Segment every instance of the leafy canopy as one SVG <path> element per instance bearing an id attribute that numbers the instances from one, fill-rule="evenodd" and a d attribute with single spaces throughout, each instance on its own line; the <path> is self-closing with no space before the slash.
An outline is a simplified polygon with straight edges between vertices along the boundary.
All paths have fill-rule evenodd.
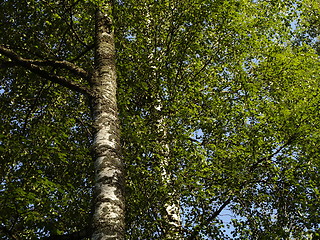
<path id="1" fill-rule="evenodd" d="M 304 239 L 319 234 L 319 148 L 319 57 L 316 22 L 318 18 L 318 6 L 315 1 L 247 1 L 202 0 L 182 1 L 129 1 L 115 1 L 113 13 L 117 40 L 118 92 L 122 136 L 123 154 L 126 166 L 127 198 L 127 239 L 162 239 L 168 227 L 165 216 L 164 202 L 169 198 L 179 199 L 182 221 L 182 234 L 185 239 Z M 90 148 L 92 137 L 90 103 L 86 97 L 43 79 L 35 73 L 20 66 L 12 67 L 7 57 L 0 55 L 1 87 L 0 92 L 1 104 L 0 145 L 1 157 L 0 236 L 6 239 L 35 239 L 39 237 L 78 231 L 90 224 L 93 169 Z M 0 45 L 8 47 L 26 59 L 58 61 L 66 60 L 89 71 L 93 69 L 94 15 L 96 1 L 4 1 L 0 4 L 1 28 L 7 32 L 0 35 Z M 65 69 L 43 63 L 43 69 L 87 87 L 90 83 Z M 169 159 L 165 169 L 170 176 L 170 184 L 163 184 L 163 148 L 169 147 Z M 166 134 L 156 131 L 160 119 L 164 123 Z M 224 214 L 232 215 L 230 220 Z"/>

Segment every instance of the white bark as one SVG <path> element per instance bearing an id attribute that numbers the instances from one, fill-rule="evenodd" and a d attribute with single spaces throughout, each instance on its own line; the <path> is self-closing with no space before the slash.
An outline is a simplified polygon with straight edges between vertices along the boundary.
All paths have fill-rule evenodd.
<path id="1" fill-rule="evenodd" d="M 168 194 L 167 199 L 164 203 L 165 213 L 164 219 L 166 220 L 165 239 L 170 240 L 177 240 L 181 239 L 181 226 L 180 205 L 179 196 L 173 191 Z M 168 187 L 170 186 L 172 181 L 172 177 L 171 173 L 167 171 L 167 169 L 170 163 L 170 148 L 167 142 L 167 129 L 164 116 L 159 118 L 157 126 L 158 132 L 162 134 L 160 143 L 162 144 L 161 148 L 163 149 L 161 153 L 162 157 L 160 164 L 161 172 L 161 180 L 164 185 Z M 159 104 L 154 108 L 158 111 L 161 111 L 162 106 L 159 100 Z"/>
<path id="2" fill-rule="evenodd" d="M 124 186 L 123 165 L 120 152 L 120 138 L 116 94 L 116 78 L 115 55 L 114 37 L 111 18 L 104 13 L 110 13 L 111 6 L 107 5 L 103 11 L 97 11 L 96 22 L 96 40 L 95 73 L 93 79 L 93 101 L 95 136 L 93 147 L 96 156 L 95 167 L 95 209 L 93 217 L 93 231 L 92 240 L 124 239 L 125 230 L 124 227 Z"/>

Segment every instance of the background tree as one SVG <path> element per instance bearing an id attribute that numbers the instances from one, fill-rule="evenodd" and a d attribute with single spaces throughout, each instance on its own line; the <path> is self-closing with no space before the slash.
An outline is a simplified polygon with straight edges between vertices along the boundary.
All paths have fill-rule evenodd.
<path id="1" fill-rule="evenodd" d="M 315 237 L 319 224 L 318 162 L 317 157 L 319 129 L 318 93 L 319 61 L 314 49 L 316 42 L 309 32 L 316 31 L 308 23 L 318 15 L 308 13 L 316 11 L 316 3 L 305 1 L 206 1 L 202 0 L 184 1 L 114 1 L 114 9 L 104 11 L 109 17 L 113 16 L 116 41 L 118 80 L 118 102 L 121 124 L 122 152 L 126 170 L 126 239 L 170 239 L 168 232 L 174 231 L 185 239 L 306 239 L 311 236 Z M 105 18 L 102 25 L 96 23 L 96 7 L 103 8 L 102 1 L 35 1 L 1 2 L 1 29 L 6 29 L 6 34 L 1 34 L 1 98 L 2 104 L 0 124 L 1 173 L 1 236 L 5 239 L 33 239 L 47 236 L 51 239 L 66 239 L 90 237 L 94 204 L 93 197 L 94 171 L 93 160 L 100 152 L 92 146 L 97 125 L 93 124 L 92 109 L 98 114 L 96 101 L 102 98 L 92 98 L 93 82 L 99 61 L 93 50 L 98 48 L 98 37 L 94 32 L 94 25 L 105 27 L 107 37 L 112 31 L 109 18 Z M 179 202 L 181 229 L 173 229 L 164 203 L 172 201 Z M 171 184 L 163 184 L 163 161 Z M 226 209 L 233 219 L 227 223 L 223 215 Z M 159 129 L 159 119 L 165 124 L 165 133 Z M 105 183 L 113 182 L 105 173 Z M 224 233 L 228 226 L 233 235 Z M 103 120 L 108 125 L 111 120 Z"/>

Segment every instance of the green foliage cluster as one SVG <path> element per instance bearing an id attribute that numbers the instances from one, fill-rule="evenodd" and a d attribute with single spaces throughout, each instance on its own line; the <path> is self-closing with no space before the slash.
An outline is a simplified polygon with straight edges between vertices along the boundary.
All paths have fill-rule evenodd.
<path id="1" fill-rule="evenodd" d="M 0 175 L 1 179 L 0 212 L 0 239 L 35 239 L 46 234 L 60 234 L 85 227 L 90 218 L 91 206 L 93 170 L 92 158 L 90 154 L 90 145 L 92 141 L 91 118 L 86 99 L 81 95 L 49 82 L 30 72 L 21 67 L 17 66 L 13 68 L 1 68 L 0 100 L 1 104 L 0 131 Z M 91 68 L 92 53 L 88 50 L 93 38 L 92 19 L 92 7 L 79 6 L 76 2 L 32 1 L 3 1 L 0 5 L 1 44 L 10 47 L 23 56 L 30 59 L 53 60 L 71 60 L 77 64 Z M 50 73 L 63 75 L 67 78 L 78 80 L 63 69 L 50 66 L 44 66 Z M 80 13 L 88 12 L 86 18 L 80 17 Z M 83 50 L 89 53 L 83 56 Z M 6 57 L 0 56 L 4 62 Z"/>
<path id="2" fill-rule="evenodd" d="M 164 204 L 169 198 L 179 199 L 182 221 L 181 235 L 186 239 L 310 239 L 320 234 L 319 167 L 320 118 L 319 113 L 319 43 L 316 38 L 319 33 L 319 2 L 306 0 L 284 1 L 277 0 L 265 1 L 234 0 L 144 1 L 114 1 L 114 16 L 118 73 L 118 102 L 121 124 L 123 156 L 126 167 L 126 201 L 127 239 L 163 239 L 169 226 L 166 222 Z M 4 239 L 36 239 L 40 237 L 77 231 L 90 224 L 93 166 L 90 151 L 92 132 L 89 102 L 84 96 L 44 80 L 21 67 L 0 68 L 0 89 L 1 112 L 0 123 L 0 237 Z M 47 60 L 67 60 L 90 71 L 93 67 L 94 17 L 95 3 L 104 1 L 34 1 L 0 2 L 0 27 L 7 34 L 0 34 L 0 45 L 9 47 L 25 58 Z M 63 69 L 51 66 L 43 66 L 49 71 L 85 85 L 90 84 Z M 163 151 L 169 147 L 169 159 L 165 167 L 171 181 L 163 185 Z M 165 133 L 157 130 L 160 119 L 165 127 Z M 4 65 L 5 57 L 0 54 L 0 66 Z"/>
<path id="3" fill-rule="evenodd" d="M 23 69 L 20 73 L 12 74 L 8 80 L 3 82 L 5 86 L 1 95 L 1 138 L 0 142 L 1 148 L 1 196 L 0 200 L 1 210 L 1 226 L 13 227 L 15 234 L 21 239 L 34 239 L 40 234 L 51 232 L 63 233 L 67 229 L 77 229 L 83 226 L 88 220 L 91 207 L 92 183 L 93 170 L 91 157 L 89 153 L 91 137 L 88 131 L 90 127 L 90 119 L 87 114 L 87 110 L 82 97 L 49 83 L 38 84 L 43 80 L 33 74 L 28 74 Z M 67 218 L 65 222 L 59 219 L 63 216 Z M 73 109 L 78 109 L 76 114 Z"/>

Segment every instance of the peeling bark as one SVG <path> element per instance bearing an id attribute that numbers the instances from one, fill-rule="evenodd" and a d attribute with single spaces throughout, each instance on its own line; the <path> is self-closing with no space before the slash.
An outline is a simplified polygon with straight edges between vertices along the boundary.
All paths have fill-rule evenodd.
<path id="1" fill-rule="evenodd" d="M 103 11 L 97 11 L 96 18 L 96 43 L 95 70 L 93 78 L 93 98 L 92 98 L 94 117 L 95 137 L 93 148 L 96 157 L 95 164 L 95 209 L 93 219 L 93 227 L 94 231 L 92 237 L 93 240 L 117 239 L 124 239 L 125 228 L 124 225 L 124 186 L 123 165 L 120 152 L 120 137 L 116 93 L 116 74 L 115 57 L 114 34 L 112 26 L 112 20 L 108 15 L 111 11 L 111 5 L 105 5 Z"/>

